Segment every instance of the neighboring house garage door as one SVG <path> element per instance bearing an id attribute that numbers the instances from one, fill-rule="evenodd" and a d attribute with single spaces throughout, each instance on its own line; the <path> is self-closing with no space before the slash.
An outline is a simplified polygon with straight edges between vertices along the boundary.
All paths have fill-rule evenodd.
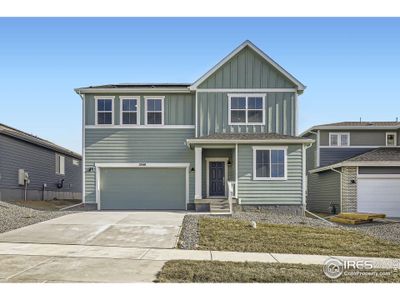
<path id="1" fill-rule="evenodd" d="M 100 209 L 114 209 L 119 210 L 130 209 L 179 210 L 186 209 L 186 168 L 101 168 L 100 175 Z"/>
<path id="2" fill-rule="evenodd" d="M 361 212 L 380 213 L 385 213 L 389 217 L 400 217 L 400 178 L 386 178 L 383 177 L 379 178 L 358 178 L 357 187 L 357 195 L 358 201 L 357 206 L 357 211 Z"/>

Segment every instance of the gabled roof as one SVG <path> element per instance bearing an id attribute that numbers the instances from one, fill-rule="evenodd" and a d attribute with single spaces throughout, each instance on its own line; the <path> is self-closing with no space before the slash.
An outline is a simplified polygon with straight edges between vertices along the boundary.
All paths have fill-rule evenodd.
<path id="1" fill-rule="evenodd" d="M 243 49 L 247 46 L 253 50 L 285 76 L 287 79 L 297 86 L 298 91 L 303 91 L 306 87 L 298 80 L 270 57 L 248 40 L 244 42 L 224 58 L 205 74 L 191 85 L 189 89 L 193 90 L 195 89 L 216 71 Z"/>
<path id="2" fill-rule="evenodd" d="M 299 135 L 302 136 L 314 130 L 324 130 L 322 129 L 329 130 L 364 130 L 368 129 L 375 130 L 383 129 L 394 130 L 400 129 L 400 122 L 396 121 L 371 121 L 367 122 L 365 121 L 361 122 L 353 121 L 343 121 L 345 122 L 340 122 L 324 124 L 313 126 Z"/>
<path id="3" fill-rule="evenodd" d="M 316 173 L 326 171 L 328 170 L 346 166 L 400 166 L 400 147 L 383 147 L 374 149 L 367 152 L 348 159 L 341 162 L 319 168 L 310 171 L 310 173 Z"/>
<path id="4" fill-rule="evenodd" d="M 0 133 L 26 142 L 46 148 L 65 155 L 71 156 L 80 160 L 82 159 L 81 155 L 63 147 L 57 145 L 49 141 L 27 133 L 9 126 L 0 123 Z"/>
<path id="5" fill-rule="evenodd" d="M 191 144 L 226 144 L 245 143 L 268 144 L 272 144 L 276 143 L 281 144 L 308 144 L 313 143 L 313 139 L 308 139 L 295 136 L 285 135 L 273 133 L 217 133 L 209 135 L 198 137 L 199 138 L 188 139 L 187 141 L 188 147 Z"/>

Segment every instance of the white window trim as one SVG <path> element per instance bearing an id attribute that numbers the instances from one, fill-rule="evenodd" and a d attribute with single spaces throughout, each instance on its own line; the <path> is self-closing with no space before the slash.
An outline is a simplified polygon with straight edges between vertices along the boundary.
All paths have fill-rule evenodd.
<path id="1" fill-rule="evenodd" d="M 145 110 L 144 114 L 145 114 L 144 120 L 145 122 L 145 126 L 152 127 L 157 127 L 164 126 L 164 104 L 165 96 L 148 96 L 144 97 L 145 106 Z M 148 118 L 147 111 L 147 101 L 150 99 L 161 100 L 161 124 L 148 124 L 147 121 L 147 116 Z"/>
<path id="2" fill-rule="evenodd" d="M 105 127 L 114 125 L 114 102 L 115 96 L 96 96 L 94 97 L 95 101 L 95 125 L 101 127 Z M 111 124 L 98 124 L 98 100 L 111 100 L 112 104 L 111 111 L 112 116 L 112 120 Z"/>
<path id="3" fill-rule="evenodd" d="M 65 156 L 64 156 L 60 154 L 56 153 L 55 156 L 56 163 L 55 167 L 56 167 L 55 173 L 58 175 L 65 175 Z M 61 157 L 63 161 L 63 169 L 62 171 L 61 164 Z M 57 164 L 60 170 L 60 173 L 57 169 Z"/>
<path id="4" fill-rule="evenodd" d="M 253 146 L 253 180 L 258 181 L 280 181 L 287 180 L 287 147 L 283 146 L 272 146 L 268 147 L 264 146 Z M 256 172 L 256 151 L 258 150 L 283 150 L 284 152 L 284 176 L 282 177 L 257 177 Z M 271 163 L 271 158 L 270 160 L 270 165 Z M 271 156 L 271 151 L 270 154 Z M 271 172 L 271 167 L 270 170 Z"/>
<path id="5" fill-rule="evenodd" d="M 265 100 L 266 94 L 228 94 L 228 125 L 265 125 L 265 110 L 266 112 L 265 104 Z M 247 121 L 239 123 L 235 122 L 231 122 L 231 98 L 233 97 L 245 97 L 246 101 L 246 108 L 240 110 L 245 110 L 246 112 L 245 116 L 246 120 Z M 250 97 L 261 97 L 262 99 L 262 122 L 248 122 L 248 98 Z"/>
<path id="6" fill-rule="evenodd" d="M 397 132 L 386 132 L 385 139 L 385 143 L 386 147 L 396 147 L 397 145 Z M 394 135 L 394 145 L 388 145 L 387 141 L 388 135 Z"/>
<path id="7" fill-rule="evenodd" d="M 136 127 L 140 126 L 140 97 L 138 96 L 121 96 L 120 98 L 119 96 L 120 102 L 120 125 L 124 127 Z M 136 124 L 124 124 L 123 121 L 123 100 L 136 100 L 137 102 L 137 110 L 136 112 L 137 116 L 137 120 Z"/>
<path id="8" fill-rule="evenodd" d="M 350 138 L 350 132 L 329 132 L 329 147 L 350 147 L 351 143 Z M 343 135 L 347 135 L 348 137 L 348 145 L 342 145 L 341 142 L 341 136 Z M 331 136 L 333 135 L 337 135 L 338 137 L 338 144 L 336 145 L 332 145 L 331 142 Z"/>
<path id="9" fill-rule="evenodd" d="M 228 178 L 228 164 L 229 158 L 227 157 L 207 157 L 205 158 L 206 162 L 206 188 L 207 198 L 216 198 L 227 197 L 228 193 L 228 184 L 227 186 Z M 224 195 L 222 196 L 210 196 L 209 191 L 209 163 L 212 162 L 224 162 Z"/>

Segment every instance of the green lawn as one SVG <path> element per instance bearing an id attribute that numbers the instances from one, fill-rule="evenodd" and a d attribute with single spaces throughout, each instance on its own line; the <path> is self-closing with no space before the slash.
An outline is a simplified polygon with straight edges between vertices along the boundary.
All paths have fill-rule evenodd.
<path id="1" fill-rule="evenodd" d="M 333 280 L 325 276 L 322 270 L 322 266 L 316 265 L 284 264 L 275 263 L 235 262 L 201 261 L 189 261 L 181 260 L 179 261 L 168 261 L 163 267 L 157 277 L 157 282 L 191 283 L 191 282 L 202 283 L 246 283 L 257 282 L 272 283 L 289 282 L 293 283 L 302 282 L 400 282 L 400 272 L 392 272 L 388 275 L 382 274 L 382 276 L 348 276 L 342 275 L 340 278 Z M 382 270 L 373 270 L 377 272 Z"/>
<path id="2" fill-rule="evenodd" d="M 200 218 L 199 223 L 199 230 L 200 234 L 198 250 L 217 250 L 226 251 L 259 252 L 285 253 L 306 254 L 333 255 L 379 257 L 387 257 L 400 258 L 400 245 L 388 242 L 360 233 L 354 231 L 332 228 L 316 228 L 304 226 L 280 225 L 275 225 L 262 223 L 258 223 L 256 229 L 252 228 L 248 222 L 230 219 L 206 218 Z"/>

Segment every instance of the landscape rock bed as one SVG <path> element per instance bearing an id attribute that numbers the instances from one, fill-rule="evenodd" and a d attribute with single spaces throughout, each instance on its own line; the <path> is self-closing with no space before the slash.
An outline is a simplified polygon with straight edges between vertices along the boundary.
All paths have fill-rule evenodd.
<path id="1" fill-rule="evenodd" d="M 62 216 L 67 214 L 74 213 L 74 211 L 47 211 L 37 210 L 29 208 L 16 205 L 11 203 L 0 201 L 0 233 L 23 227 L 30 225 Z"/>

